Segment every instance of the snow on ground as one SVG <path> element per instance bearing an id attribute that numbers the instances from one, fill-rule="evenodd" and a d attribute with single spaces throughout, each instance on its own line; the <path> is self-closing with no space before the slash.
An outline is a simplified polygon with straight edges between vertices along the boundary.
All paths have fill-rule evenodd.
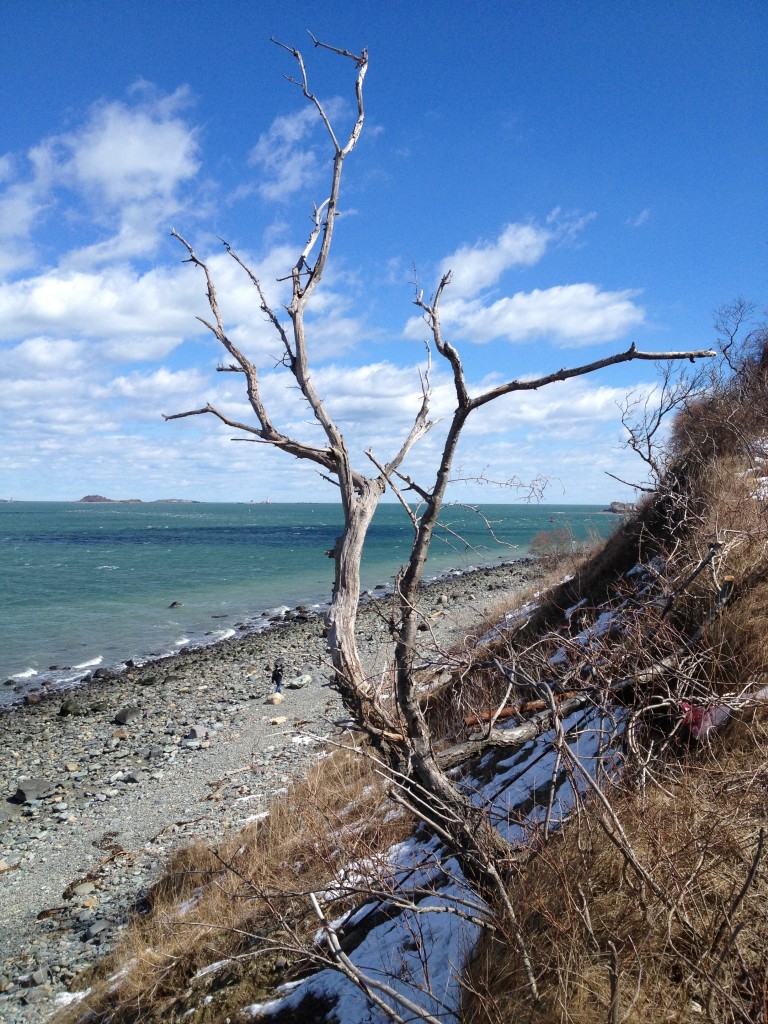
<path id="1" fill-rule="evenodd" d="M 410 1016 L 396 996 L 402 997 L 446 1024 L 458 1024 L 461 995 L 460 977 L 478 938 L 486 909 L 464 878 L 457 860 L 446 856 L 437 839 L 425 842 L 417 837 L 389 850 L 386 859 L 394 872 L 386 883 L 394 898 L 408 899 L 413 894 L 414 907 L 371 929 L 349 958 L 364 975 L 373 992 L 405 1016 Z M 564 823 L 574 803 L 574 784 L 553 746 L 553 729 L 514 752 L 489 752 L 461 784 L 477 803 L 486 805 L 497 829 L 512 843 L 523 845 L 548 819 L 553 829 Z M 288 1008 L 298 1008 L 308 995 L 329 1001 L 334 1019 L 384 1024 L 388 1018 L 358 986 L 330 967 L 301 982 L 276 1000 L 245 1008 L 252 1020 L 265 1020 Z M 573 714 L 561 722 L 568 743 L 591 776 L 613 769 L 612 741 L 622 724 L 595 708 Z M 347 931 L 381 906 L 375 898 L 343 921 Z M 364 889 L 363 864 L 350 865 L 345 878 L 355 877 Z M 382 991 L 378 986 L 391 987 L 395 996 Z M 578 778 L 575 783 L 580 791 L 587 784 Z"/>
<path id="2" fill-rule="evenodd" d="M 417 836 L 389 850 L 374 872 L 376 888 L 390 891 L 392 899 L 413 904 L 392 919 L 374 925 L 348 957 L 363 975 L 371 991 L 406 1019 L 414 1019 L 413 1006 L 447 1024 L 458 1024 L 461 998 L 460 978 L 479 936 L 486 909 L 463 876 L 457 859 L 448 856 L 437 839 Z M 556 747 L 556 729 L 551 729 L 512 752 L 498 747 L 481 758 L 459 784 L 478 806 L 485 806 L 494 825 L 511 844 L 521 846 L 531 843 L 540 831 L 561 827 L 570 816 L 577 794 L 588 787 L 586 776 L 603 779 L 618 772 L 620 760 L 617 747 L 624 725 L 622 713 L 615 709 L 592 707 L 565 716 L 560 724 L 565 739 L 579 766 L 576 770 Z M 309 995 L 328 1002 L 330 1019 L 373 1024 L 384 1024 L 390 1019 L 363 990 L 331 966 L 293 986 L 280 988 L 278 999 L 244 1008 L 251 1020 L 266 1021 L 282 1010 L 299 1007 Z M 596 617 L 568 640 L 588 650 L 615 627 L 620 628 L 627 604 L 599 611 Z M 630 571 L 638 590 L 656 589 L 663 578 L 664 562 L 655 560 Z M 375 895 L 351 915 L 338 920 L 347 934 L 383 905 Z M 365 889 L 365 864 L 355 863 L 340 875 L 347 884 L 351 877 Z M 548 662 L 552 669 L 569 660 L 564 646 Z M 566 612 L 566 620 L 573 626 L 582 601 Z M 515 618 L 527 616 L 534 605 L 517 610 Z"/>

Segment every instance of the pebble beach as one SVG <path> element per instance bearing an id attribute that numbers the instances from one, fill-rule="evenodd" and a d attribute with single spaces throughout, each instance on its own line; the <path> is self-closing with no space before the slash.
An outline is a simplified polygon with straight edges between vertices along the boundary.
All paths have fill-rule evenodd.
<path id="1" fill-rule="evenodd" d="M 344 733 L 347 716 L 332 682 L 322 618 L 297 609 L 265 631 L 181 653 L 98 679 L 0 715 L 0 922 L 0 1019 L 8 1024 L 48 1020 L 80 972 L 113 948 L 126 921 L 174 848 L 197 841 L 217 844 L 225 834 L 264 813 L 274 796 L 305 774 Z M 438 664 L 446 650 L 474 633 L 538 572 L 525 560 L 445 576 L 423 588 L 421 609 L 430 628 L 421 633 L 420 661 Z M 383 671 L 387 663 L 386 595 L 363 604 L 358 621 L 358 642 L 367 672 Z M 278 659 L 284 664 L 283 702 L 272 704 L 271 668 Z"/>

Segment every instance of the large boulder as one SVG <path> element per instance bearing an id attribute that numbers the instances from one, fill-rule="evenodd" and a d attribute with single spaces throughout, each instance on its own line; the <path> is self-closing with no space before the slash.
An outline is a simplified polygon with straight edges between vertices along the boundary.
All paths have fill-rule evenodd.
<path id="1" fill-rule="evenodd" d="M 41 778 L 31 778 L 18 783 L 16 793 L 11 799 L 12 802 L 20 804 L 42 799 L 53 794 L 55 788 L 55 784 L 48 780 Z"/>
<path id="2" fill-rule="evenodd" d="M 304 674 L 290 680 L 285 684 L 287 688 L 294 689 L 300 689 L 312 684 L 312 674 Z"/>

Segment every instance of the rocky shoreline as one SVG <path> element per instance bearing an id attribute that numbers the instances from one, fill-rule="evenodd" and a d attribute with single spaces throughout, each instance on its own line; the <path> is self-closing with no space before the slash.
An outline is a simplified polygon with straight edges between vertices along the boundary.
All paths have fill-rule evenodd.
<path id="1" fill-rule="evenodd" d="M 0 905 L 0 1018 L 10 1024 L 45 1020 L 64 999 L 73 979 L 114 945 L 126 921 L 173 848 L 198 840 L 214 842 L 264 812 L 270 800 L 326 753 L 327 741 L 342 734 L 347 717 L 332 682 L 321 618 L 298 612 L 269 630 L 161 659 L 0 714 L 3 756 L 0 775 Z M 505 599 L 536 576 L 536 567 L 526 560 L 446 576 L 424 588 L 421 600 L 430 625 L 423 633 L 422 660 L 438 661 L 443 650 L 478 627 Z M 386 597 L 362 606 L 357 637 L 368 672 L 385 667 L 387 651 Z M 271 704 L 270 666 L 279 658 L 285 666 L 284 701 Z"/>

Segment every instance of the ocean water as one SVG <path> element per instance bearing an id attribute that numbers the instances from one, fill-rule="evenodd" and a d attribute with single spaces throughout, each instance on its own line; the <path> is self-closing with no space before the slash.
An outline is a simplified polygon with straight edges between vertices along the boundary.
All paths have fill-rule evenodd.
<path id="1" fill-rule="evenodd" d="M 131 657 L 137 661 L 172 653 L 187 645 L 207 643 L 266 625 L 265 614 L 301 605 L 323 607 L 331 596 L 334 563 L 324 553 L 333 546 L 341 526 L 341 508 L 331 504 L 228 504 L 182 503 L 113 504 L 21 502 L 0 503 L 0 683 L 9 678 L 28 686 L 68 684 L 98 666 L 115 667 Z M 483 518 L 461 506 L 446 507 L 443 517 L 445 527 L 433 544 L 426 577 L 523 556 L 536 531 L 567 525 L 578 541 L 593 534 L 605 536 L 616 526 L 617 518 L 594 506 L 490 505 L 482 507 Z M 362 580 L 364 589 L 389 584 L 409 549 L 413 529 L 403 510 L 395 504 L 380 506 L 370 530 L 364 556 Z M 0 703 L 18 699 L 12 687 L 0 685 Z M 490 535 L 485 519 L 494 525 Z"/>

